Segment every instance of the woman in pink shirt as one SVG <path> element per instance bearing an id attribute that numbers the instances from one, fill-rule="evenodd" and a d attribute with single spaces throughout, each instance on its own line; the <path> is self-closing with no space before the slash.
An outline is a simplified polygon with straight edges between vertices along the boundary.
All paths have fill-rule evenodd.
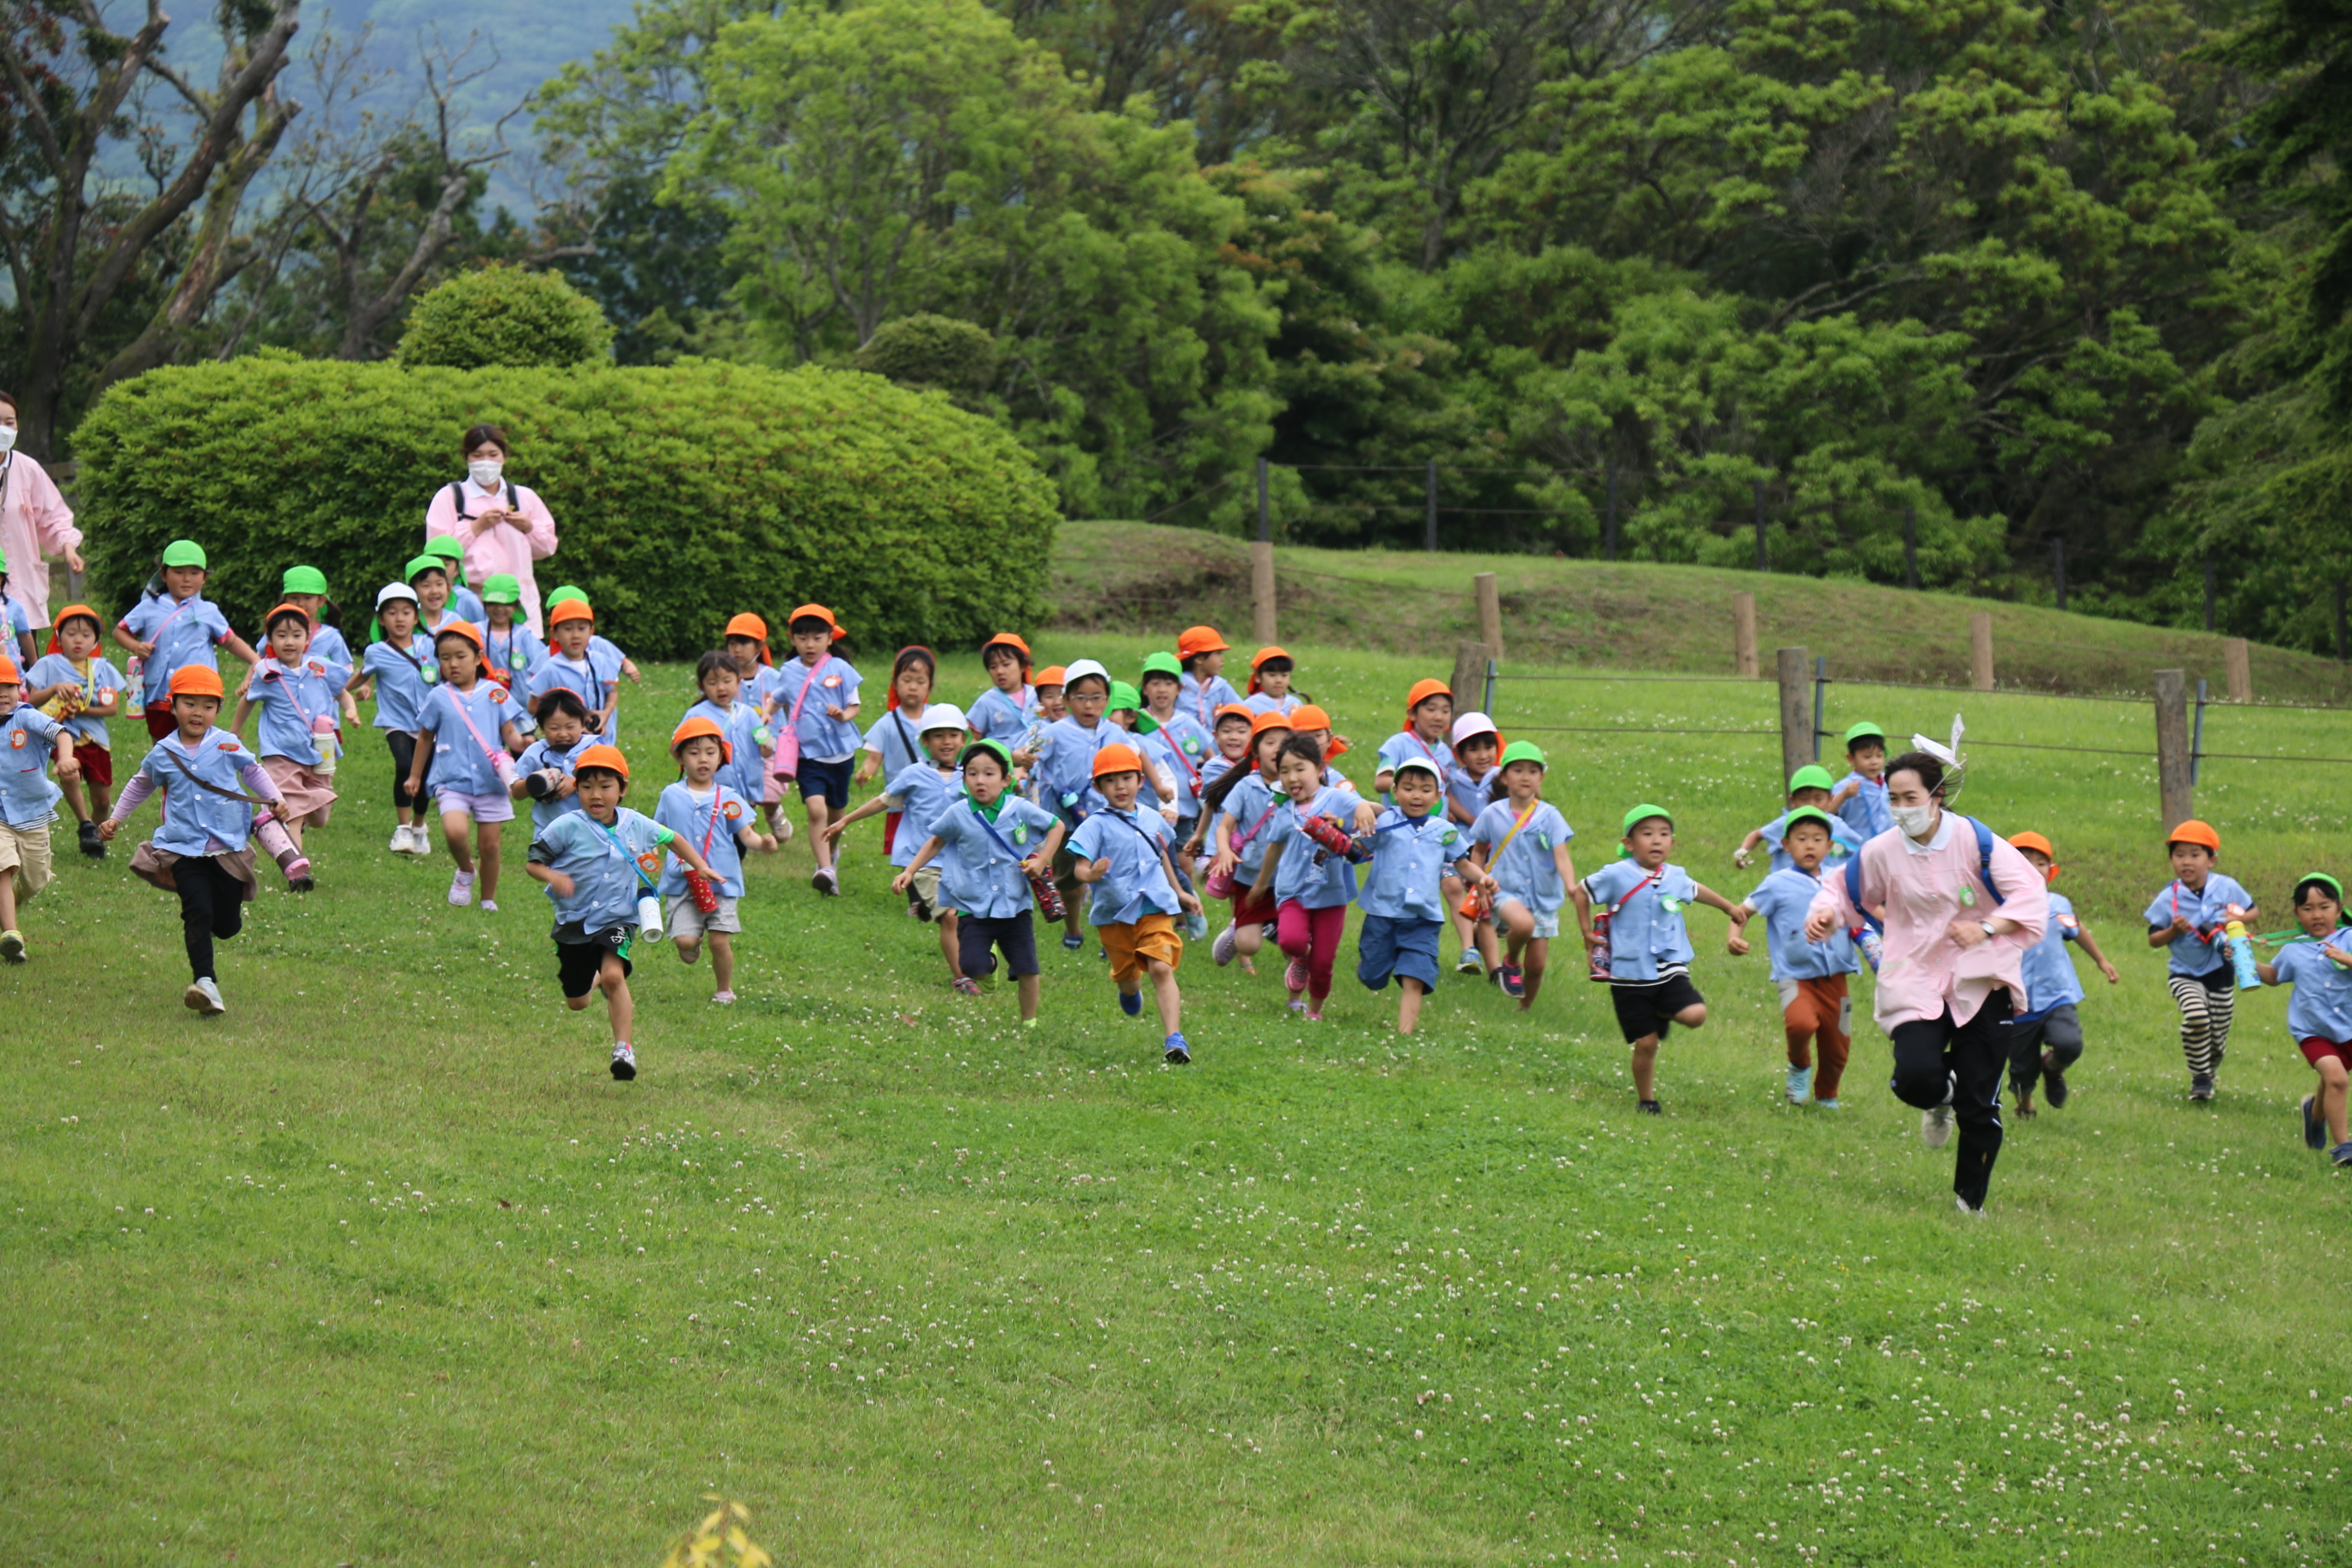
<path id="1" fill-rule="evenodd" d="M 1943 807 L 1944 766 L 1937 758 L 1914 751 L 1887 765 L 1885 798 L 1896 826 L 1864 843 L 1853 872 L 1824 877 L 1804 928 L 1809 940 L 1821 941 L 1838 926 L 1858 927 L 1866 912 L 1883 920 L 1885 944 L 1874 993 L 1874 1019 L 1892 1039 L 1895 1097 L 1922 1110 L 1921 1136 L 1931 1148 L 1947 1143 L 1956 1117 L 1961 1129 L 1953 1184 L 1962 1213 L 1980 1213 L 2003 1137 L 1999 1101 L 2004 1056 L 2000 1026 L 2026 1005 L 2021 957 L 2043 934 L 2048 914 L 2044 882 L 2018 850 L 1981 824 Z"/>
<path id="2" fill-rule="evenodd" d="M 62 554 L 72 572 L 85 570 L 78 547 L 83 539 L 58 489 L 37 461 L 15 448 L 19 418 L 14 396 L 0 391 L 0 560 L 4 560 L 12 594 L 25 607 L 33 628 L 47 628 L 48 569 L 44 553 Z M 0 640 L 5 640 L 5 611 L 0 608 Z"/>
<path id="3" fill-rule="evenodd" d="M 491 574 L 511 574 L 518 581 L 525 619 L 534 635 L 542 635 L 541 600 L 531 563 L 552 554 L 558 547 L 553 519 L 536 492 L 503 479 L 503 467 L 511 450 L 502 429 L 485 423 L 467 428 L 461 440 L 468 478 L 436 490 L 427 509 L 425 537 L 455 536 L 464 547 L 463 569 L 467 584 L 478 590 Z"/>

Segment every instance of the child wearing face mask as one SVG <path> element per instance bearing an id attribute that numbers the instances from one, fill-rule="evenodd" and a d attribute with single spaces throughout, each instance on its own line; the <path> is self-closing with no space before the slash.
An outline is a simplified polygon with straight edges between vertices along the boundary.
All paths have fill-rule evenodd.
<path id="1" fill-rule="evenodd" d="M 99 650 L 103 623 L 89 605 L 68 605 L 58 612 L 49 633 L 48 650 L 27 673 L 31 689 L 24 700 L 61 722 L 73 739 L 81 778 L 64 782 L 64 799 L 79 823 L 79 844 L 85 856 L 101 859 L 107 851 L 96 822 L 110 814 L 113 773 L 107 720 L 120 713 L 126 687 L 122 677 Z M 89 793 L 87 805 L 82 790 L 86 784 Z"/>
<path id="2" fill-rule="evenodd" d="M 249 715 L 259 712 L 257 750 L 286 808 L 282 821 L 298 848 L 307 827 L 325 827 L 337 795 L 332 784 L 338 759 L 335 719 L 338 700 L 352 674 L 349 669 L 310 655 L 311 620 L 299 606 L 281 603 L 264 618 L 268 652 L 248 676 L 230 731 L 241 734 Z M 307 874 L 296 887 L 297 891 L 310 890 Z"/>
<path id="3" fill-rule="evenodd" d="M 435 491 L 425 516 L 425 539 L 452 538 L 459 545 L 463 561 L 453 569 L 461 582 L 485 585 L 492 574 L 512 574 L 520 587 L 523 623 L 535 634 L 544 634 L 540 591 L 534 576 L 534 563 L 552 554 L 557 545 L 554 520 L 538 493 L 504 477 L 512 447 L 504 431 L 493 424 L 477 424 L 465 431 L 460 439 L 467 477 Z"/>

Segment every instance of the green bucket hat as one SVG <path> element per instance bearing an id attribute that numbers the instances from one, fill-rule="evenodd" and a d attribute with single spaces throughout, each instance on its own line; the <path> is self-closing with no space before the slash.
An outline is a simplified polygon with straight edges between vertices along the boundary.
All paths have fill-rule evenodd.
<path id="1" fill-rule="evenodd" d="M 1622 834 L 1628 836 L 1636 826 L 1644 821 L 1654 818 L 1666 820 L 1671 827 L 1674 820 L 1670 813 L 1661 806 L 1647 803 L 1636 805 L 1626 813 L 1622 820 Z"/>
<path id="2" fill-rule="evenodd" d="M 547 603 L 551 604 L 565 599 L 577 599 L 586 603 L 589 597 L 583 589 L 571 584 L 562 584 L 551 590 L 547 596 Z"/>
<path id="3" fill-rule="evenodd" d="M 209 570 L 205 552 L 201 545 L 191 540 L 180 539 L 168 542 L 162 554 L 162 564 L 165 567 L 193 567 Z"/>
<path id="4" fill-rule="evenodd" d="M 1519 741 L 1509 743 L 1499 761 L 1498 766 L 1507 767 L 1517 762 L 1532 762 L 1541 769 L 1548 769 L 1548 759 L 1540 747 L 1528 741 Z"/>
<path id="5" fill-rule="evenodd" d="M 1834 844 L 1837 824 L 1828 814 L 1817 808 L 1809 806 L 1794 809 L 1788 813 L 1782 822 L 1782 837 L 1800 822 L 1810 821 L 1821 823 L 1830 834 Z"/>
<path id="6" fill-rule="evenodd" d="M 1138 685 L 1153 674 L 1160 674 L 1181 681 L 1182 678 L 1182 668 L 1173 654 L 1164 652 L 1158 652 L 1146 656 L 1141 664 Z"/>
<path id="7" fill-rule="evenodd" d="M 480 595 L 485 605 L 495 604 L 519 605 L 521 600 L 519 581 L 516 575 L 509 574 L 496 574 L 488 576 L 485 582 Z"/>
<path id="8" fill-rule="evenodd" d="M 2299 902 L 2300 895 L 2305 888 L 2315 883 L 2322 885 L 2330 890 L 2336 901 L 2340 905 L 2345 901 L 2342 885 L 2333 877 L 2326 873 L 2315 871 L 2304 874 L 2294 884 L 2294 892 Z"/>
<path id="9" fill-rule="evenodd" d="M 1855 723 L 1845 731 L 1844 740 L 1847 750 L 1851 752 L 1857 742 L 1864 739 L 1877 739 L 1883 743 L 1887 736 L 1882 727 L 1872 721 L 1865 721 Z"/>
<path id="10" fill-rule="evenodd" d="M 1835 782 L 1827 770 L 1816 763 L 1799 768 L 1789 779 L 1789 793 L 1792 795 L 1801 789 L 1813 788 L 1834 791 Z"/>
<path id="11" fill-rule="evenodd" d="M 1144 709 L 1139 692 L 1135 686 L 1122 681 L 1111 681 L 1109 685 L 1109 693 L 1105 708 L 1106 713 L 1126 710 L 1137 714 L 1136 733 L 1150 734 L 1157 731 L 1160 726 Z"/>
<path id="12" fill-rule="evenodd" d="M 1010 751 L 1003 742 L 992 739 L 981 738 L 969 742 L 959 756 L 958 766 L 966 766 L 976 753 L 985 752 L 998 759 L 1009 778 L 1013 769 Z"/>
<path id="13" fill-rule="evenodd" d="M 287 569 L 283 575 L 280 592 L 287 595 L 302 594 L 328 595 L 329 589 L 328 581 L 323 573 L 312 566 L 298 565 Z"/>
<path id="14" fill-rule="evenodd" d="M 453 535 L 437 535 L 428 540 L 424 552 L 426 555 L 436 556 L 452 562 L 462 561 L 464 554 L 464 545 Z"/>
<path id="15" fill-rule="evenodd" d="M 403 568 L 404 580 L 413 584 L 415 579 L 425 571 L 436 571 L 443 573 L 445 576 L 449 574 L 448 563 L 441 557 L 429 553 L 425 553 L 410 559 Z"/>

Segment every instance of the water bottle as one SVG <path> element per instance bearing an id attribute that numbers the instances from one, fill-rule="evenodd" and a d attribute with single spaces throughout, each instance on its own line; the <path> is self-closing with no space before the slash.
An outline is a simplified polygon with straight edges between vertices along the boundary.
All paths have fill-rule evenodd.
<path id="1" fill-rule="evenodd" d="M 2258 988 L 2262 985 L 2251 939 L 2242 921 L 2231 918 L 2224 927 L 2226 942 L 2234 968 L 2237 986 L 2246 989 Z"/>
<path id="2" fill-rule="evenodd" d="M 1850 934 L 1861 950 L 1874 974 L 1881 967 L 1884 951 L 1883 938 L 1876 930 L 1865 924 L 1853 929 Z"/>
<path id="3" fill-rule="evenodd" d="M 655 894 L 648 892 L 641 895 L 637 901 L 637 921 L 643 939 L 649 943 L 659 943 L 665 935 L 660 900 Z"/>
<path id="4" fill-rule="evenodd" d="M 1610 913 L 1604 910 L 1594 915 L 1593 925 L 1599 942 L 1589 949 L 1589 980 L 1598 983 L 1608 983 L 1611 979 L 1612 951 L 1609 936 Z"/>
<path id="5" fill-rule="evenodd" d="M 338 762 L 333 721 L 324 713 L 312 718 L 310 721 L 311 735 L 319 759 L 312 770 L 322 778 L 332 778 Z"/>
<path id="6" fill-rule="evenodd" d="M 127 661 L 125 676 L 127 689 L 136 692 L 143 690 L 142 683 L 143 661 L 140 655 L 132 654 Z"/>

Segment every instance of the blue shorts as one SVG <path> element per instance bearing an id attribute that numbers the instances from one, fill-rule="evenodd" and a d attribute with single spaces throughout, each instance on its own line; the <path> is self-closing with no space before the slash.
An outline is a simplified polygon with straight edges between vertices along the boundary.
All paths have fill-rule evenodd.
<path id="1" fill-rule="evenodd" d="M 796 779 L 800 792 L 804 801 L 814 797 L 824 799 L 835 810 L 845 809 L 848 803 L 853 760 L 845 759 L 836 762 L 820 762 L 803 758 L 797 764 Z"/>
<path id="2" fill-rule="evenodd" d="M 1359 978 L 1369 989 L 1384 989 L 1391 977 L 1421 981 L 1424 991 L 1433 991 L 1438 984 L 1440 921 L 1401 919 L 1368 914 L 1363 918 L 1359 938 Z"/>

